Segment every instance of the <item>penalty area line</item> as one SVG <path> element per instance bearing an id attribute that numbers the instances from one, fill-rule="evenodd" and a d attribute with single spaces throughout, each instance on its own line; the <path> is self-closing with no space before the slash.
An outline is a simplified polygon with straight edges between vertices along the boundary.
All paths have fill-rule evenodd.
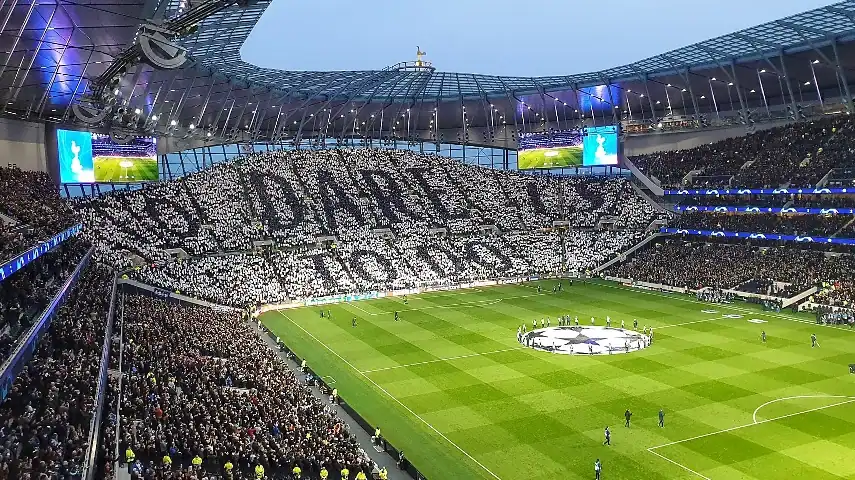
<path id="1" fill-rule="evenodd" d="M 450 357 L 441 358 L 425 361 L 388 367 L 368 370 L 360 371 L 361 374 L 365 374 L 396 369 L 422 365 L 440 362 L 444 362 L 453 360 L 483 356 L 505 352 L 525 349 L 527 348 L 522 346 L 479 353 L 475 353 Z"/>
<path id="2" fill-rule="evenodd" d="M 673 460 L 655 451 L 651 448 L 648 448 L 647 451 L 667 461 L 668 462 L 673 464 L 697 476 L 706 480 L 712 480 L 707 477 L 703 475 L 698 472 L 693 470 L 688 467 Z"/>
<path id="3" fill-rule="evenodd" d="M 658 449 L 698 439 L 716 435 L 770 422 L 792 417 L 804 414 L 855 402 L 855 397 L 839 396 L 818 396 L 797 396 L 778 399 L 765 403 L 756 409 L 754 413 L 753 422 L 722 430 L 700 435 L 647 448 L 647 451 L 697 476 L 706 480 L 710 480 L 709 478 L 698 472 L 655 451 Z M 759 410 L 765 406 L 783 400 L 795 399 L 798 398 L 847 398 L 847 400 L 827 405 L 759 421 L 756 420 L 756 415 Z"/>
<path id="4" fill-rule="evenodd" d="M 362 376 L 378 389 L 416 418 L 481 468 L 491 476 L 497 480 L 502 480 L 499 476 L 494 473 L 471 455 L 455 443 L 420 416 L 372 379 L 366 374 L 357 369 L 354 365 L 339 354 L 283 312 L 279 311 L 280 315 L 284 317 L 323 347 L 337 357 L 352 369 Z"/>
<path id="5" fill-rule="evenodd" d="M 758 421 L 737 426 L 684 439 L 667 443 L 649 448 L 648 450 L 653 450 L 686 442 L 698 439 L 716 435 L 770 422 L 805 414 L 855 402 L 855 398 L 849 397 L 843 397 L 849 399 L 844 401 L 838 402 L 832 404 L 792 413 Z M 760 406 L 759 409 L 771 402 L 765 404 Z"/>

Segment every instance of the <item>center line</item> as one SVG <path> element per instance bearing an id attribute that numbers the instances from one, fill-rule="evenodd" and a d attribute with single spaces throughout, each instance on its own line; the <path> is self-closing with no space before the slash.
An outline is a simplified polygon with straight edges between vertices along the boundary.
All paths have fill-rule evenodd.
<path id="1" fill-rule="evenodd" d="M 396 369 L 428 364 L 432 363 L 449 361 L 459 359 L 468 358 L 518 350 L 525 349 L 526 347 L 519 346 L 521 347 L 516 347 L 497 350 L 480 353 L 475 353 L 451 357 L 441 358 L 425 361 L 388 367 L 368 370 L 361 371 L 360 373 L 365 374 Z"/>

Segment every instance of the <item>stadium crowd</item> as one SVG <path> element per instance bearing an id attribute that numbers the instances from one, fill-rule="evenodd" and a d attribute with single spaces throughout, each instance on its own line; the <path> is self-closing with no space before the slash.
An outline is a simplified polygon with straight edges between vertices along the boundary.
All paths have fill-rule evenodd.
<path id="1" fill-rule="evenodd" d="M 694 170 L 700 172 L 694 185 L 719 187 L 724 186 L 759 188 L 775 188 L 783 186 L 813 186 L 833 168 L 852 166 L 855 161 L 855 150 L 852 145 L 855 132 L 851 119 L 847 116 L 835 116 L 812 121 L 793 123 L 684 150 L 661 152 L 633 157 L 631 161 L 642 171 L 657 178 L 665 186 L 680 187 L 685 176 Z"/>
<path id="2" fill-rule="evenodd" d="M 0 358 L 5 359 L 14 343 L 20 335 L 28 330 L 34 321 L 60 289 L 83 257 L 87 249 L 87 243 L 77 238 L 70 238 L 51 251 L 35 259 L 23 269 L 19 270 L 0 283 Z"/>
<path id="3" fill-rule="evenodd" d="M 679 238 L 670 238 L 656 243 L 631 257 L 628 261 L 613 265 L 607 273 L 614 277 L 695 289 L 705 288 L 734 289 L 747 282 L 768 286 L 775 282 L 788 284 L 788 288 L 770 292 L 787 296 L 804 291 L 823 282 L 833 282 L 855 278 L 855 257 L 849 254 L 829 256 L 820 251 L 804 250 L 792 245 L 763 245 L 752 243 L 731 243 L 724 241 L 690 241 Z"/>
<path id="4" fill-rule="evenodd" d="M 9 218 L 9 222 L 0 220 L 0 261 L 5 260 L 72 226 L 74 222 L 74 218 L 69 207 L 59 194 L 56 187 L 48 174 L 43 172 L 22 171 L 16 167 L 0 167 L 0 205 L 0 214 Z"/>
<path id="5" fill-rule="evenodd" d="M 40 480 L 45 479 L 71 480 L 79 478 L 89 443 L 89 429 L 93 414 L 100 361 L 112 281 L 112 272 L 102 267 L 89 267 L 85 272 L 39 343 L 34 356 L 17 378 L 0 408 L 0 442 L 4 447 L 0 453 L 0 479 Z"/>
<path id="6" fill-rule="evenodd" d="M 134 274 L 141 281 L 222 304 L 241 307 L 337 294 L 388 290 L 434 285 L 444 285 L 498 278 L 514 278 L 562 273 L 579 274 L 604 262 L 642 239 L 643 233 L 630 231 L 602 232 L 577 231 L 557 232 L 544 232 L 444 237 L 421 235 L 386 240 L 375 238 L 366 238 L 351 242 L 339 242 L 333 246 L 316 246 L 268 252 L 247 252 L 230 255 L 177 261 L 140 267 Z"/>
<path id="7" fill-rule="evenodd" d="M 333 236 L 342 241 L 366 238 L 375 229 L 389 229 L 400 235 L 422 234 L 432 228 L 445 228 L 450 235 L 470 235 L 489 224 L 503 231 L 529 231 L 552 226 L 552 221 L 566 221 L 571 228 L 592 229 L 605 220 L 618 229 L 644 230 L 655 218 L 667 217 L 634 192 L 627 178 L 537 176 L 466 165 L 452 159 L 406 151 L 366 149 L 314 151 L 278 151 L 251 154 L 171 182 L 75 202 L 74 207 L 86 225 L 85 235 L 97 246 L 96 258 L 121 266 L 130 266 L 127 251 L 151 263 L 168 260 L 166 249 L 182 248 L 191 255 L 251 250 L 254 241 L 272 240 L 279 247 L 287 248 L 314 243 L 318 237 Z"/>
<path id="8" fill-rule="evenodd" d="M 782 214 L 747 213 L 686 212 L 680 216 L 673 226 L 677 228 L 739 232 L 754 232 L 804 236 L 830 236 L 836 233 L 851 220 L 852 216 L 844 215 Z"/>
<path id="9" fill-rule="evenodd" d="M 280 479 L 298 465 L 305 474 L 317 474 L 321 468 L 336 472 L 346 467 L 354 475 L 361 470 L 370 476 L 374 465 L 337 417 L 335 407 L 317 399 L 283 362 L 244 321 L 238 312 L 212 310 L 206 307 L 183 306 L 143 296 L 128 296 L 125 302 L 123 371 L 125 376 L 121 399 L 121 418 L 125 427 L 121 430 L 120 449 L 131 461 L 131 470 L 142 472 L 145 478 L 171 479 L 202 478 L 213 475 L 247 479 L 259 472 Z M 185 475 L 187 470 L 194 470 L 192 478 Z"/>

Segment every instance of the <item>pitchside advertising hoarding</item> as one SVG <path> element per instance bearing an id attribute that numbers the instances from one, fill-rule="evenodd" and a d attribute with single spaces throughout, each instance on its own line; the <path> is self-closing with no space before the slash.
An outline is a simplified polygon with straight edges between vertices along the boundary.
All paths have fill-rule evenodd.
<path id="1" fill-rule="evenodd" d="M 158 181 L 157 146 L 155 137 L 136 137 L 125 143 L 114 142 L 110 136 L 91 132 L 58 129 L 56 133 L 57 155 L 61 183 L 129 183 Z"/>
<path id="2" fill-rule="evenodd" d="M 535 133 L 521 134 L 520 137 L 517 161 L 519 169 L 530 169 L 618 165 L 619 138 L 617 126 L 600 126 L 598 127 L 589 127 L 579 130 L 572 130 L 544 133 Z"/>

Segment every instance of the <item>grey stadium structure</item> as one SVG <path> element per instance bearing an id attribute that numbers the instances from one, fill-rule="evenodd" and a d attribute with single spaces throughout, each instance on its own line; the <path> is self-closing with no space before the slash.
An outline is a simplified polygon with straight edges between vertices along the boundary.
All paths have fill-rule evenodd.
<path id="1" fill-rule="evenodd" d="M 116 2 L 87 0 L 79 2 L 3 2 L 0 29 L 5 57 L 0 75 L 5 97 L 1 110 L 5 118 L 100 131 L 119 137 L 150 135 L 159 137 L 160 177 L 169 178 L 217 162 L 221 158 L 258 144 L 308 148 L 330 145 L 380 144 L 478 157 L 474 162 L 512 169 L 519 134 L 620 123 L 629 150 L 633 135 L 730 127 L 751 129 L 768 122 L 783 121 L 836 108 L 852 110 L 849 66 L 855 61 L 855 1 L 845 1 L 601 71 L 549 77 L 512 77 L 438 71 L 426 61 L 407 62 L 375 70 L 322 72 L 271 70 L 243 62 L 239 49 L 271 1 L 242 0 Z M 210 147 L 230 144 L 232 149 Z"/>

